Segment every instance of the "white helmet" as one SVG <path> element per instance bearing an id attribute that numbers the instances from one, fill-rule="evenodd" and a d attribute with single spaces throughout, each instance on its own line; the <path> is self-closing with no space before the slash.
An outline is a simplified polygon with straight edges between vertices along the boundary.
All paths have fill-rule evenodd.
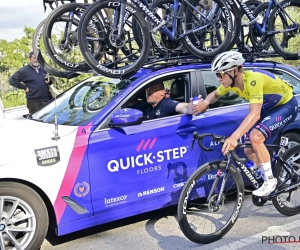
<path id="1" fill-rule="evenodd" d="M 235 67 L 241 66 L 245 61 L 245 60 L 240 52 L 230 51 L 226 52 L 224 52 L 216 56 L 213 61 L 212 64 L 211 68 L 213 72 L 225 71 L 231 69 Z"/>

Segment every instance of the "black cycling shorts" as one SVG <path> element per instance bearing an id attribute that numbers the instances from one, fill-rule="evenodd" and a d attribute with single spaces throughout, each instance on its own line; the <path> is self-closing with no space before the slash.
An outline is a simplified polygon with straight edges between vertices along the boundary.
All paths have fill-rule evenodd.
<path id="1" fill-rule="evenodd" d="M 278 135 L 287 125 L 295 121 L 298 111 L 298 103 L 296 98 L 292 97 L 288 102 L 280 106 L 273 109 L 268 110 L 262 109 L 261 111 L 261 115 L 259 120 L 249 131 L 246 135 L 245 138 L 246 141 L 249 141 L 249 135 L 252 129 L 256 129 L 260 131 L 265 137 L 267 139 L 274 136 Z"/>

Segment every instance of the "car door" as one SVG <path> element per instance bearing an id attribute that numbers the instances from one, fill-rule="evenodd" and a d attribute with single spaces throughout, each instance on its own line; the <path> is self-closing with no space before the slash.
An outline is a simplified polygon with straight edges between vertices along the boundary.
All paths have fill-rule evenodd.
<path id="1" fill-rule="evenodd" d="M 94 132 L 90 137 L 88 153 L 91 178 L 91 191 L 93 199 L 93 206 L 95 214 L 122 208 L 127 209 L 127 213 L 133 214 L 154 209 L 176 203 L 178 199 L 179 191 L 187 179 L 189 174 L 198 166 L 198 162 L 201 157 L 198 150 L 190 151 L 192 132 L 200 128 L 201 118 L 190 115 L 175 115 L 175 116 L 146 121 L 139 125 L 120 128 L 104 128 Z M 188 74 L 190 80 L 196 81 L 194 71 Z M 133 206 L 137 204 L 144 204 L 141 206 Z M 154 200 L 156 202 L 148 202 Z"/>

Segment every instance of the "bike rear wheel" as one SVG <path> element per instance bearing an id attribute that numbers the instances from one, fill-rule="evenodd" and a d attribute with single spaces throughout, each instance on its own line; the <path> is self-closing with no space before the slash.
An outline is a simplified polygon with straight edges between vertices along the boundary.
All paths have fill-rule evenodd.
<path id="1" fill-rule="evenodd" d="M 79 24 L 79 44 L 83 57 L 93 70 L 105 76 L 115 78 L 127 73 L 136 71 L 141 67 L 147 59 L 149 53 L 151 40 L 150 39 L 150 31 L 144 17 L 137 11 L 135 7 L 130 4 L 126 3 L 126 9 L 124 17 L 124 21 L 120 36 L 118 38 L 118 28 L 114 28 L 119 24 L 115 22 L 120 17 L 119 13 L 120 5 L 120 1 L 105 1 L 103 2 L 95 2 L 83 15 Z M 93 16 L 101 13 L 99 20 L 104 29 L 98 30 L 92 34 L 87 36 L 89 24 Z M 101 60 L 96 60 L 93 55 L 93 51 L 89 47 L 89 41 L 98 42 L 101 49 L 99 53 L 101 56 Z M 133 34 L 132 27 L 132 20 L 135 19 L 140 30 L 141 44 L 137 43 Z M 112 13 L 116 15 L 114 19 L 107 17 L 104 13 Z"/>
<path id="2" fill-rule="evenodd" d="M 58 66 L 49 58 L 44 46 L 42 33 L 44 28 L 45 20 L 43 20 L 38 26 L 35 31 L 34 34 L 32 41 L 32 45 L 33 51 L 41 67 L 48 73 L 53 76 L 61 78 L 71 78 L 76 76 L 79 75 L 71 71 L 66 71 L 65 69 Z"/>
<path id="3" fill-rule="evenodd" d="M 205 164 L 198 168 L 189 178 L 185 184 L 181 192 L 178 204 L 177 214 L 180 227 L 185 236 L 193 242 L 204 244 L 210 243 L 218 240 L 221 238 L 230 230 L 237 220 L 239 216 L 244 200 L 244 183 L 241 175 L 237 168 L 231 165 L 227 176 L 226 184 L 222 193 L 221 200 L 217 209 L 215 206 L 223 179 L 225 175 L 224 171 L 227 163 L 223 161 L 214 161 Z M 213 185 L 216 179 L 216 174 L 218 170 L 222 171 L 224 173 L 219 178 L 218 183 L 214 188 Z M 210 192 L 213 192 L 208 202 L 207 199 Z"/>
<path id="4" fill-rule="evenodd" d="M 283 214 L 289 216 L 295 215 L 300 213 L 300 188 L 298 187 L 287 192 L 280 194 L 272 199 L 273 204 L 278 211 Z M 295 178 L 297 177 L 292 178 L 290 174 L 285 170 L 282 164 L 278 162 L 275 166 L 274 177 L 277 178 L 278 184 L 276 191 L 281 190 L 290 186 L 300 183 L 300 178 Z M 281 158 L 289 162 L 298 173 L 300 173 L 300 143 L 290 148 L 281 155 Z M 285 184 L 285 180 L 288 180 Z"/>
<path id="5" fill-rule="evenodd" d="M 59 66 L 71 71 L 86 71 L 90 69 L 90 68 L 82 56 L 78 44 L 78 26 L 80 18 L 83 13 L 87 7 L 87 5 L 74 3 L 66 4 L 60 6 L 50 13 L 50 14 L 46 20 L 44 27 L 43 37 L 44 39 L 44 44 L 48 54 L 53 61 Z M 70 13 L 73 13 L 71 18 L 69 17 Z"/>
<path id="6" fill-rule="evenodd" d="M 211 6 L 207 6 L 198 1 L 192 3 L 194 7 L 200 11 L 200 13 L 196 11 L 185 2 L 183 7 L 182 14 L 179 14 L 180 17 L 182 15 L 181 29 L 183 33 L 190 32 L 190 34 L 182 38 L 182 42 L 188 51 L 199 58 L 213 57 L 222 52 L 226 51 L 231 44 L 231 42 L 233 35 L 233 18 L 229 7 L 224 0 L 213 0 Z"/>
<path id="7" fill-rule="evenodd" d="M 298 41 L 300 32 L 300 22 L 296 23 L 300 10 L 300 1 L 296 0 L 285 0 L 279 3 L 284 10 L 284 13 L 277 5 L 273 10 L 268 21 L 268 32 L 277 31 L 278 33 L 269 37 L 270 41 L 275 51 L 279 54 L 286 59 L 294 60 L 298 60 L 300 57 L 300 45 Z"/>

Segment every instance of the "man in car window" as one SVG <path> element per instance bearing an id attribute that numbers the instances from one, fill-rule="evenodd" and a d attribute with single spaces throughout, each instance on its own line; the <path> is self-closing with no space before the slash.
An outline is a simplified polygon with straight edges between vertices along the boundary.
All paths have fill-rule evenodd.
<path id="1" fill-rule="evenodd" d="M 147 102 L 152 105 L 144 112 L 144 120 L 150 120 L 152 119 L 165 117 L 175 115 L 179 113 L 182 114 L 193 114 L 192 107 L 193 109 L 193 107 L 192 103 L 180 103 L 177 101 L 170 98 L 166 98 L 165 96 L 165 92 L 164 85 L 162 82 L 157 82 L 159 83 L 155 83 L 147 88 L 146 91 Z"/>
<path id="2" fill-rule="evenodd" d="M 146 110 L 150 107 L 150 103 L 149 105 L 145 100 L 139 100 L 137 96 L 133 97 L 127 105 L 127 109 L 128 108 L 136 109 L 142 111 L 144 114 L 145 110 Z"/>

